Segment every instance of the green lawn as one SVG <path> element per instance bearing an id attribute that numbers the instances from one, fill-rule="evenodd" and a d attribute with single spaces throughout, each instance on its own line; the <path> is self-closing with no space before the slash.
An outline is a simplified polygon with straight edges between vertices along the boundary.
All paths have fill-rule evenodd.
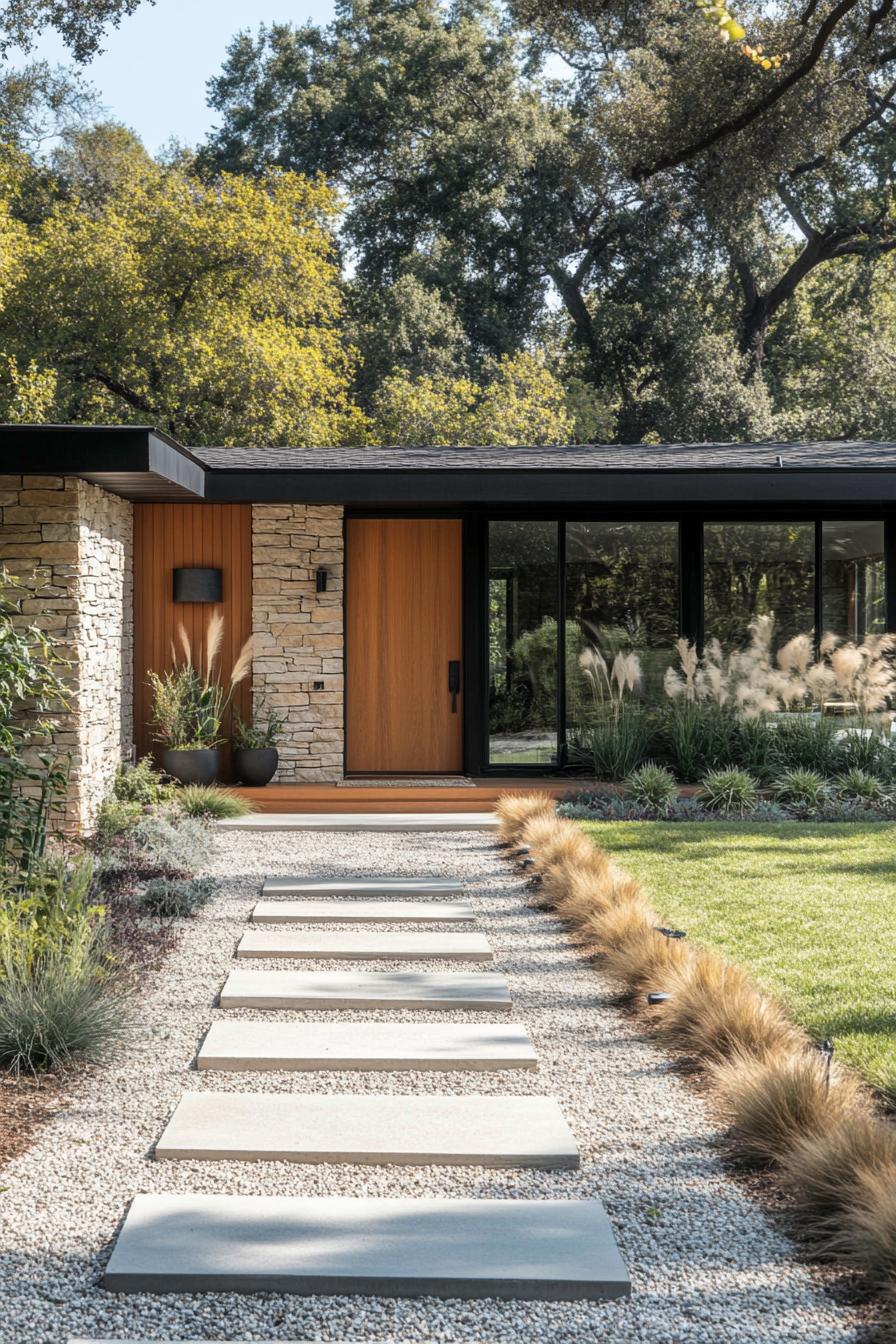
<path id="1" fill-rule="evenodd" d="M 584 829 L 644 883 L 663 920 L 722 950 L 752 970 L 759 981 L 778 992 L 815 1038 L 833 1038 L 838 1056 L 855 1064 L 872 1082 L 896 1097 L 896 824 L 626 823 L 583 823 Z"/>

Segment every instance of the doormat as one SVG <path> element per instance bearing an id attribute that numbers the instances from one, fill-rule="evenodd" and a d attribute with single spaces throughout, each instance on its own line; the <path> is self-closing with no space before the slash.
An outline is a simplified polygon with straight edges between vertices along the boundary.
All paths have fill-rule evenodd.
<path id="1" fill-rule="evenodd" d="M 347 788 L 370 788 L 374 787 L 395 788 L 455 787 L 460 788 L 476 788 L 473 779 L 458 776 L 444 777 L 427 776 L 418 778 L 406 777 L 361 777 L 345 778 L 339 781 L 337 786 Z"/>

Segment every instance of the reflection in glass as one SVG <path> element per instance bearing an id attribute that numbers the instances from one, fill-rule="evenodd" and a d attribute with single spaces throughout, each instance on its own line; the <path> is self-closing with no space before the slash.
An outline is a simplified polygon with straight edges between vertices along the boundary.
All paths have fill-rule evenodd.
<path id="1" fill-rule="evenodd" d="M 678 523 L 652 522 L 569 522 L 566 529 L 565 575 L 567 620 L 566 639 L 567 733 L 571 744 L 583 739 L 594 713 L 595 695 L 580 664 L 581 653 L 590 648 L 597 649 L 609 666 L 618 653 L 636 653 L 641 667 L 641 693 L 648 701 L 661 696 L 663 675 L 672 658 L 673 644 L 679 633 Z"/>
<path id="2" fill-rule="evenodd" d="M 718 639 L 724 647 L 742 647 L 748 642 L 748 625 L 755 615 L 774 615 L 774 644 L 778 647 L 797 634 L 814 632 L 814 523 L 763 522 L 759 523 L 713 523 L 704 526 L 704 637 Z"/>
<path id="3" fill-rule="evenodd" d="M 489 523 L 488 648 L 489 670 L 489 760 L 492 765 L 556 764 L 557 754 L 557 680 L 558 526 L 556 522 L 515 520 Z"/>
<path id="4" fill-rule="evenodd" d="M 858 521 L 854 522 L 823 522 L 822 527 L 822 572 L 823 630 L 860 643 L 868 635 L 884 633 L 886 628 L 885 595 L 884 528 L 883 521 Z"/>

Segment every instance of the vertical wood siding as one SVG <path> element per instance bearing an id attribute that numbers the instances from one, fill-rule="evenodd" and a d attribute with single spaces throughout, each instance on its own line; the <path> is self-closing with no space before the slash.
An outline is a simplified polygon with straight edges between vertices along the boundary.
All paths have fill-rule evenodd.
<path id="1" fill-rule="evenodd" d="M 134 672 L 135 740 L 139 756 L 156 750 L 149 727 L 151 700 L 146 675 L 148 670 L 162 672 L 172 664 L 172 644 L 177 642 L 177 627 L 182 623 L 194 649 L 202 645 L 211 616 L 219 611 L 224 616 L 224 637 L 220 665 L 226 678 L 252 626 L 251 601 L 251 505 L 139 503 L 134 508 Z M 182 567 L 209 567 L 222 569 L 223 599 L 221 603 L 174 603 L 172 599 L 173 569 Z M 251 689 L 248 680 L 239 687 L 236 703 L 242 714 L 248 715 L 251 702 Z"/>

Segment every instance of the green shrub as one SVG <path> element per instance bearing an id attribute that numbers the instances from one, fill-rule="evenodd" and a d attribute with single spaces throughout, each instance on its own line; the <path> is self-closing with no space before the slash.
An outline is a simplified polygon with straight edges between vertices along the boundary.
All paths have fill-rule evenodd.
<path id="1" fill-rule="evenodd" d="M 644 763 L 649 754 L 653 736 L 653 725 L 649 714 L 641 704 L 631 702 L 611 707 L 601 708 L 587 735 L 587 744 L 595 776 L 600 779 L 623 780 Z"/>
<path id="2" fill-rule="evenodd" d="M 816 772 L 824 777 L 830 777 L 841 769 L 843 752 L 840 735 L 843 726 L 827 716 L 816 718 L 809 715 L 795 715 L 791 717 L 773 720 L 775 773 L 806 770 Z"/>
<path id="3" fill-rule="evenodd" d="M 776 799 L 789 805 L 801 808 L 814 808 L 819 806 L 830 797 L 830 789 L 824 777 L 817 771 L 809 769 L 792 769 L 783 773 L 775 784 L 774 793 Z"/>
<path id="4" fill-rule="evenodd" d="M 720 768 L 730 761 L 738 758 L 737 751 L 738 722 L 733 712 L 712 702 L 686 700 L 680 697 L 666 704 L 662 735 L 665 747 L 676 775 L 684 782 L 696 782 L 710 771 Z"/>
<path id="5" fill-rule="evenodd" d="M 735 761 L 739 767 L 748 771 L 761 781 L 767 781 L 773 779 L 778 769 L 776 754 L 776 730 L 763 713 L 753 717 L 741 717 L 736 719 L 732 735 L 730 761 Z"/>
<path id="6" fill-rule="evenodd" d="M 13 887 L 11 877 L 0 890 L 0 978 L 12 968 L 29 974 L 48 956 L 63 956 L 73 968 L 89 959 L 95 944 L 95 930 L 103 915 L 103 907 L 94 903 L 93 868 L 91 860 L 83 856 L 77 863 L 69 864 L 59 858 L 41 861 L 32 871 L 25 889 Z"/>
<path id="7" fill-rule="evenodd" d="M 177 815 L 148 814 L 143 817 L 135 830 L 133 837 L 140 861 L 145 867 L 159 873 L 193 874 L 205 865 L 214 840 L 214 832 L 203 822 L 198 819 Z"/>
<path id="8" fill-rule="evenodd" d="M 98 970 L 96 952 L 74 964 L 64 955 L 49 955 L 30 969 L 15 961 L 0 968 L 0 1066 L 14 1071 L 39 1073 L 63 1067 L 75 1061 L 101 1062 L 113 1051 L 130 1024 L 126 992 Z"/>
<path id="9" fill-rule="evenodd" d="M 137 892 L 136 900 L 139 912 L 165 918 L 189 917 L 213 898 L 216 883 L 209 877 L 193 879 L 175 879 L 162 877 L 153 879 Z"/>
<path id="10" fill-rule="evenodd" d="M 865 727 L 853 729 L 847 726 L 840 729 L 837 737 L 838 745 L 838 769 L 844 773 L 854 770 L 860 770 L 876 776 L 882 781 L 891 782 L 896 774 L 896 755 L 890 734 Z"/>
<path id="11" fill-rule="evenodd" d="M 121 802 L 137 803 L 144 807 L 158 806 L 171 800 L 175 791 L 174 786 L 166 782 L 163 774 L 155 769 L 151 757 L 145 756 L 133 767 L 119 767 L 113 787 L 113 796 Z"/>
<path id="12" fill-rule="evenodd" d="M 887 800 L 888 795 L 881 781 L 874 775 L 859 768 L 852 768 L 836 778 L 833 783 L 838 798 L 848 801 L 860 801 L 872 803 L 879 803 Z"/>
<path id="13" fill-rule="evenodd" d="M 98 811 L 95 827 L 95 837 L 100 847 L 111 839 L 125 834 L 134 829 L 143 813 L 143 809 L 139 803 L 121 801 L 113 795 L 104 799 Z"/>
<path id="14" fill-rule="evenodd" d="M 649 760 L 627 778 L 625 788 L 625 795 L 641 805 L 652 808 L 660 812 L 666 812 L 678 799 L 678 786 L 674 777 L 669 770 Z"/>
<path id="15" fill-rule="evenodd" d="M 195 818 L 216 819 L 239 818 L 252 813 L 255 809 L 250 803 L 232 791 L 213 786 L 188 785 L 179 792 L 177 801 L 180 808 L 187 816 Z"/>
<path id="16" fill-rule="evenodd" d="M 232 717 L 232 732 L 235 748 L 245 750 L 255 750 L 275 747 L 280 733 L 286 721 L 286 715 L 278 713 L 267 704 L 265 700 L 259 698 L 254 703 L 251 723 L 244 720 L 238 710 L 234 709 Z"/>
<path id="17" fill-rule="evenodd" d="M 758 787 L 756 779 L 746 771 L 731 767 L 709 772 L 701 782 L 700 800 L 708 810 L 722 813 L 728 816 L 746 816 L 753 812 L 758 802 Z"/>

